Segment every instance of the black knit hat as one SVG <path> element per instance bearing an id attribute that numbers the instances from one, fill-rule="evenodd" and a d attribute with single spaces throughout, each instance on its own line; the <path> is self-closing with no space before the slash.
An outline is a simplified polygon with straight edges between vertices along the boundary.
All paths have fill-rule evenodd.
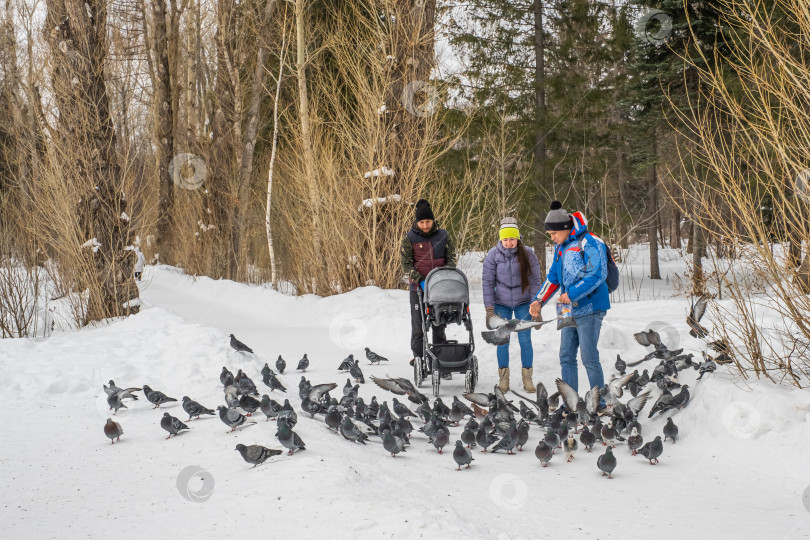
<path id="1" fill-rule="evenodd" d="M 430 205 L 428 201 L 424 199 L 417 200 L 415 207 L 415 221 L 430 220 L 435 220 L 435 218 Z"/>
<path id="2" fill-rule="evenodd" d="M 556 231 L 569 230 L 573 228 L 573 219 L 562 207 L 561 202 L 556 200 L 551 203 L 550 210 L 545 219 L 544 226 L 547 231 Z"/>

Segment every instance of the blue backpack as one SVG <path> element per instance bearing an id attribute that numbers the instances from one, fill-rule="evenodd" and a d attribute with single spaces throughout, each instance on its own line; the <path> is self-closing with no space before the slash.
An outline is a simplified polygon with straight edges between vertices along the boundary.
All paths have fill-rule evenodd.
<path id="1" fill-rule="evenodd" d="M 607 276 L 605 281 L 609 292 L 610 293 L 614 292 L 618 287 L 619 283 L 619 270 L 615 262 L 610 248 L 607 243 L 603 242 L 605 244 L 607 257 Z M 583 245 L 582 247 L 584 236 L 578 240 L 580 250 L 584 258 Z M 599 237 L 592 233 L 588 232 L 589 235 L 600 240 Z"/>

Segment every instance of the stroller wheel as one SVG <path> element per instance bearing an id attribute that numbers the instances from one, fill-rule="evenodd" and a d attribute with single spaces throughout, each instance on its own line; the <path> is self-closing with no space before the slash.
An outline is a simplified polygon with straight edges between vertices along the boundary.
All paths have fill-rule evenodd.
<path id="1" fill-rule="evenodd" d="M 468 369 L 465 375 L 465 392 L 468 393 L 474 392 L 476 383 L 474 373 L 472 369 Z"/>
<path id="2" fill-rule="evenodd" d="M 419 358 L 414 359 L 414 383 L 417 388 L 421 387 L 422 383 L 424 379 L 423 366 L 423 361 Z"/>

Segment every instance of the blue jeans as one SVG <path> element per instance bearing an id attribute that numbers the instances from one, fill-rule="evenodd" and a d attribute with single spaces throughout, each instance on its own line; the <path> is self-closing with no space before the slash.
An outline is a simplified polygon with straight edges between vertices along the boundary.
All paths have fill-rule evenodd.
<path id="1" fill-rule="evenodd" d="M 512 318 L 514 312 L 514 318 L 524 320 L 531 320 L 531 316 L 529 312 L 530 303 L 521 304 L 513 308 L 495 303 L 494 308 L 495 314 L 504 319 L 508 320 Z M 533 365 L 533 352 L 531 338 L 531 329 L 517 332 L 518 339 L 521 350 L 521 359 L 522 367 L 530 369 Z M 509 343 L 497 346 L 497 352 L 498 368 L 504 368 L 509 367 Z"/>
<path id="2" fill-rule="evenodd" d="M 599 357 L 599 352 L 597 347 L 602 323 L 606 311 L 600 311 L 576 318 L 577 327 L 566 327 L 561 330 L 560 359 L 562 380 L 578 392 L 577 348 L 581 351 L 582 361 L 588 376 L 590 388 L 597 387 L 601 389 L 604 385 L 604 376 Z"/>

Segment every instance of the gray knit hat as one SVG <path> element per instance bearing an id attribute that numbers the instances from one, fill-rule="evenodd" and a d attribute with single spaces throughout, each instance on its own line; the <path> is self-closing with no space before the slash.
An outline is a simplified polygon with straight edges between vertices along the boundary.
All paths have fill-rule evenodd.
<path id="1" fill-rule="evenodd" d="M 573 219 L 562 207 L 561 202 L 554 200 L 550 206 L 550 210 L 545 219 L 544 226 L 547 231 L 554 231 L 569 230 L 573 228 Z"/>

